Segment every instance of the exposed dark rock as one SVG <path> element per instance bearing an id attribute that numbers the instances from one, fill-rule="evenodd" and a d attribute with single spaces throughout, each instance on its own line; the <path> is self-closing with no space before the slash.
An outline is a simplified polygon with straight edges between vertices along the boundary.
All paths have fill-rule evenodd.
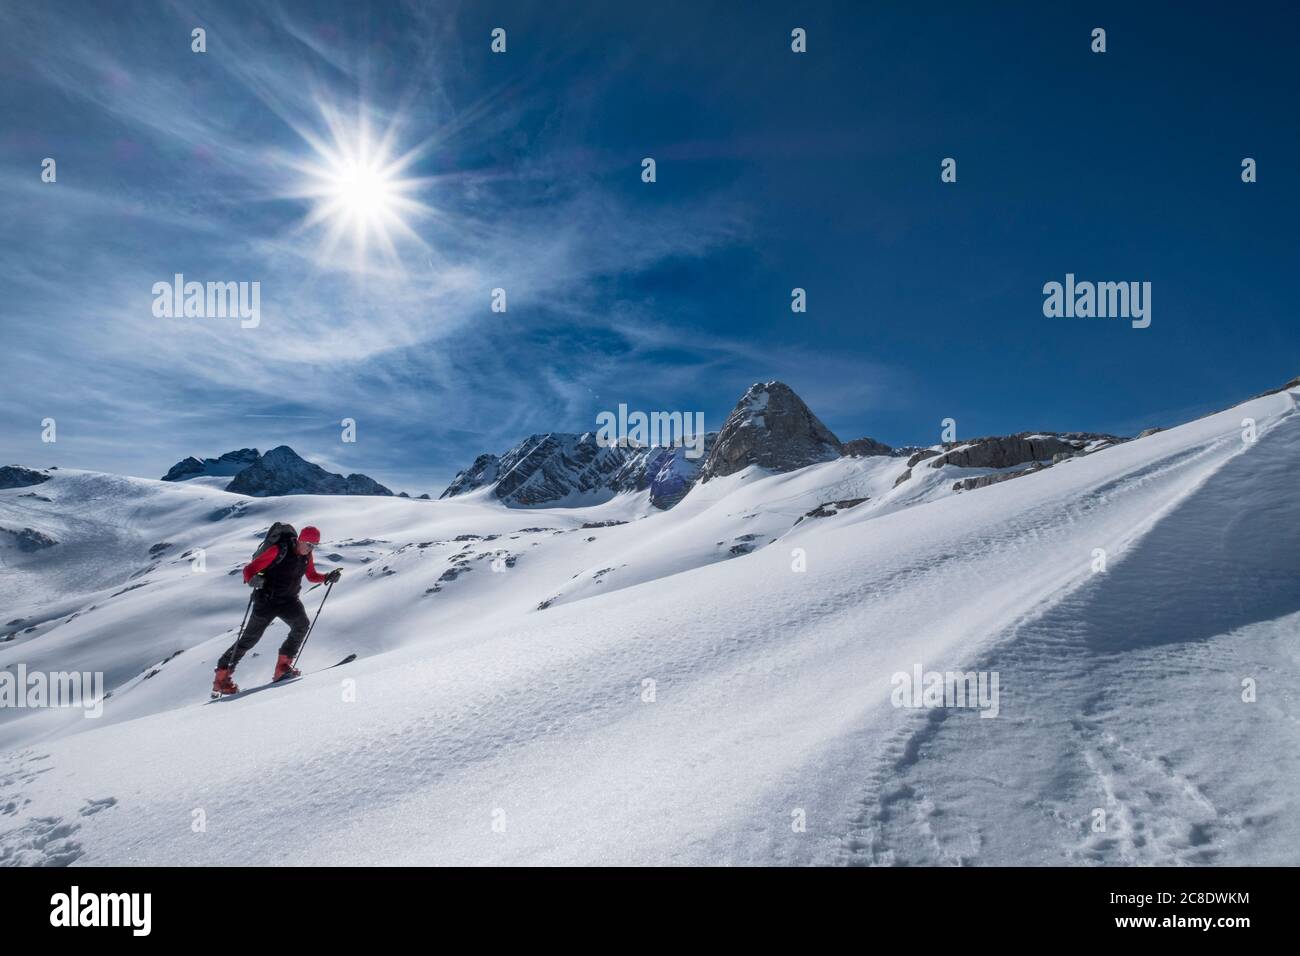
<path id="1" fill-rule="evenodd" d="M 1026 432 L 1008 436 L 996 436 L 980 438 L 949 446 L 947 451 L 929 461 L 929 467 L 938 468 L 947 465 L 974 468 L 1005 468 L 1036 461 L 1051 461 L 1054 456 L 1060 454 L 1072 455 L 1085 449 L 1089 443 L 1100 440 L 1115 441 L 1114 436 L 1091 433 L 1042 433 Z"/>
<path id="2" fill-rule="evenodd" d="M 532 436 L 502 456 L 480 454 L 471 467 L 459 473 L 440 497 L 448 498 L 491 485 L 496 497 L 510 505 L 529 506 L 557 503 L 568 497 L 650 490 L 651 504 L 665 510 L 680 501 L 697 482 L 738 472 L 752 463 L 780 473 L 848 455 L 891 455 L 889 447 L 866 437 L 850 444 L 847 450 L 789 387 L 777 381 L 752 385 L 733 410 L 721 432 L 705 434 L 698 457 L 688 457 L 688 447 L 605 446 L 597 441 L 595 434 L 547 433 Z"/>
<path id="3" fill-rule="evenodd" d="M 710 433 L 704 436 L 701 456 L 696 458 L 687 457 L 687 448 L 652 448 L 630 461 L 615 479 L 620 486 L 639 491 L 648 486 L 651 492 L 651 504 L 662 510 L 667 510 L 682 500 L 699 479 L 704 465 L 716 442 L 719 433 Z"/>
<path id="4" fill-rule="evenodd" d="M 603 446 L 597 442 L 595 434 L 548 433 L 531 436 L 497 461 L 491 456 L 480 456 L 467 481 L 459 476 L 441 497 L 448 497 L 495 480 L 494 495 L 505 503 L 525 507 L 557 502 L 573 495 L 585 495 L 607 489 L 607 482 L 625 463 L 626 449 Z"/>
<path id="5" fill-rule="evenodd" d="M 668 448 L 602 445 L 594 433 L 577 434 L 559 432 L 533 435 L 500 457 L 481 454 L 470 468 L 458 474 L 440 497 L 448 498 L 491 485 L 496 498 L 510 505 L 528 507 L 563 501 L 573 495 L 583 500 L 651 489 L 651 504 L 664 509 L 679 501 L 693 485 L 714 436 L 704 435 L 701 458 L 689 458 L 685 447 Z"/>
<path id="6" fill-rule="evenodd" d="M 237 503 L 216 509 L 207 515 L 207 520 L 211 522 L 221 521 L 228 518 L 241 517 L 246 511 L 248 506 L 246 502 L 239 502 Z"/>
<path id="7" fill-rule="evenodd" d="M 952 491 L 966 491 L 983 487 L 1032 474 L 1051 466 L 1035 461 L 1027 468 L 1018 471 L 994 473 L 960 480 L 954 483 Z"/>
<path id="8" fill-rule="evenodd" d="M 736 473 L 752 464 L 776 472 L 787 472 L 840 457 L 844 449 L 838 439 L 788 386 L 778 381 L 753 384 L 741 398 L 725 422 L 701 471 L 700 482 Z"/>
<path id="9" fill-rule="evenodd" d="M 843 452 L 845 456 L 855 457 L 890 456 L 895 452 L 891 447 L 868 437 L 864 437 L 844 443 Z"/>
<path id="10" fill-rule="evenodd" d="M 908 458 L 906 466 L 910 469 L 920 462 L 927 459 L 935 457 L 941 453 L 937 450 L 928 448 L 917 451 Z"/>
<path id="11" fill-rule="evenodd" d="M 53 476 L 17 465 L 0 466 L 0 489 L 7 489 L 32 486 L 48 481 Z"/>
<path id="12" fill-rule="evenodd" d="M 822 503 L 816 508 L 808 512 L 797 520 L 796 524 L 807 518 L 820 518 L 833 516 L 841 511 L 850 509 L 870 499 L 867 497 L 863 497 Z"/>
<path id="13" fill-rule="evenodd" d="M 166 481 L 181 481 L 200 476 L 210 476 L 233 477 L 245 468 L 257 462 L 260 456 L 256 448 L 246 448 L 225 453 L 218 458 L 201 459 L 191 456 L 173 465 L 161 480 Z"/>
<path id="14" fill-rule="evenodd" d="M 469 468 L 459 472 L 439 497 L 447 498 L 462 494 L 493 483 L 497 480 L 500 469 L 500 459 L 494 454 L 483 454 L 478 456 Z"/>
<path id="15" fill-rule="evenodd" d="M 6 531 L 14 537 L 17 546 L 20 551 L 26 553 L 31 553 L 55 546 L 59 543 L 53 538 L 35 529 L 25 527 L 20 530 L 15 531 L 11 529 L 0 529 Z"/>
<path id="16" fill-rule="evenodd" d="M 225 490 L 254 497 L 264 497 L 302 494 L 335 495 L 391 496 L 392 492 L 367 476 L 359 474 L 342 475 L 331 473 L 299 456 L 290 448 L 282 445 L 269 451 L 236 475 Z"/>

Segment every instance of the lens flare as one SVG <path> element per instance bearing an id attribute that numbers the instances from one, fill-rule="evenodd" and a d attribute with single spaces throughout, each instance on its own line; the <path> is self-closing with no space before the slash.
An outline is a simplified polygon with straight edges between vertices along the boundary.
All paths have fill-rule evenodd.
<path id="1" fill-rule="evenodd" d="M 372 121 L 363 107 L 354 122 L 345 122 L 336 110 L 322 106 L 329 132 L 328 138 L 303 134 L 315 153 L 308 160 L 293 163 L 303 177 L 303 184 L 290 195 L 309 200 L 313 206 L 302 224 L 304 230 L 323 229 L 322 257 L 337 265 L 341 246 L 351 244 L 353 268 L 365 269 L 373 252 L 392 262 L 398 259 L 398 243 L 407 242 L 423 246 L 423 242 L 409 223 L 432 211 L 415 197 L 426 181 L 408 176 L 409 168 L 420 153 L 418 148 L 397 156 L 393 150 L 397 124 L 390 124 L 383 136 L 376 139 L 371 132 Z"/>

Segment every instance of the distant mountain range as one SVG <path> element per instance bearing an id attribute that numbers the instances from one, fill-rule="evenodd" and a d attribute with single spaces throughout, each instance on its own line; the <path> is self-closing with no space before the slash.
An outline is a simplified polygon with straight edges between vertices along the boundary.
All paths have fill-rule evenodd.
<path id="1" fill-rule="evenodd" d="M 908 469 L 897 477 L 898 485 L 909 481 L 919 465 L 935 469 L 948 465 L 999 472 L 965 477 L 953 490 L 971 490 L 1052 466 L 1068 458 L 1089 454 L 1128 439 L 1106 434 L 1038 431 L 895 449 L 867 436 L 843 443 L 785 382 L 770 381 L 751 384 L 718 431 L 706 434 L 698 457 L 688 457 L 687 447 L 603 444 L 594 433 L 549 432 L 531 435 L 501 455 L 483 453 L 456 476 L 438 498 L 447 499 L 482 491 L 511 507 L 590 506 L 622 494 L 649 491 L 650 504 L 663 511 L 676 505 L 697 485 L 755 466 L 777 474 L 841 458 L 906 457 Z M 340 475 L 307 461 L 285 444 L 264 453 L 253 447 L 234 450 L 215 458 L 188 457 L 172 466 L 161 480 L 175 483 L 202 477 L 230 477 L 224 490 L 253 497 L 312 494 L 322 495 L 394 496 L 394 492 L 365 474 Z M 0 488 L 35 484 L 46 476 L 15 465 L 0 469 Z"/>
<path id="2" fill-rule="evenodd" d="M 254 497 L 266 497 L 304 494 L 393 496 L 392 491 L 364 474 L 342 475 L 330 472 L 304 459 L 286 445 L 281 445 L 263 454 L 253 447 L 225 453 L 218 458 L 201 459 L 189 457 L 172 466 L 162 480 L 172 482 L 183 481 L 198 477 L 232 477 L 225 490 Z"/>
<path id="3" fill-rule="evenodd" d="M 661 509 L 671 508 L 697 483 L 757 465 L 774 472 L 784 472 L 851 454 L 787 384 L 773 381 L 753 384 L 741 398 L 719 431 L 706 434 L 701 457 L 688 458 L 684 447 L 611 446 L 599 444 L 594 432 L 534 434 L 502 455 L 484 454 L 456 476 L 440 498 L 449 498 L 485 488 L 506 504 L 524 507 L 570 503 L 587 505 L 620 493 L 649 490 L 651 503 Z M 859 453 L 891 455 L 892 449 L 868 438 L 853 444 Z"/>

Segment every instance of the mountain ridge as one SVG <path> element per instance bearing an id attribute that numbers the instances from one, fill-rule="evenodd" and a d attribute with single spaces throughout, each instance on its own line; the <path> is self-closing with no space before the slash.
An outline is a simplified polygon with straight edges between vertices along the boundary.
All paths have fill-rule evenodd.
<path id="1" fill-rule="evenodd" d="M 273 497 L 298 494 L 392 496 L 392 491 L 364 474 L 354 473 L 346 476 L 328 471 L 303 458 L 287 445 L 280 445 L 263 454 L 253 447 L 228 452 L 217 458 L 200 459 L 192 456 L 177 462 L 160 480 L 170 482 L 186 481 L 198 477 L 231 477 L 224 490 L 253 497 Z"/>

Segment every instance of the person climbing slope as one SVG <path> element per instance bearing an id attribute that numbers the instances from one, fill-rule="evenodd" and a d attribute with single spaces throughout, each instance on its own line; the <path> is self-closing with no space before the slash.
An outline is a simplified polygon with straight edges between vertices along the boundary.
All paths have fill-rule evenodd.
<path id="1" fill-rule="evenodd" d="M 299 534 L 289 524 L 274 523 L 252 561 L 243 568 L 243 581 L 255 589 L 251 604 L 251 615 L 236 642 L 221 656 L 216 667 L 213 688 L 214 697 L 238 693 L 239 689 L 233 680 L 233 673 L 242 657 L 259 641 L 267 627 L 277 618 L 286 622 L 291 629 L 279 650 L 273 681 L 301 675 L 293 663 L 311 624 L 299 595 L 303 576 L 313 583 L 333 583 L 341 577 L 341 568 L 322 574 L 315 568 L 312 554 L 320 539 L 320 531 L 314 526 L 305 526 Z"/>

